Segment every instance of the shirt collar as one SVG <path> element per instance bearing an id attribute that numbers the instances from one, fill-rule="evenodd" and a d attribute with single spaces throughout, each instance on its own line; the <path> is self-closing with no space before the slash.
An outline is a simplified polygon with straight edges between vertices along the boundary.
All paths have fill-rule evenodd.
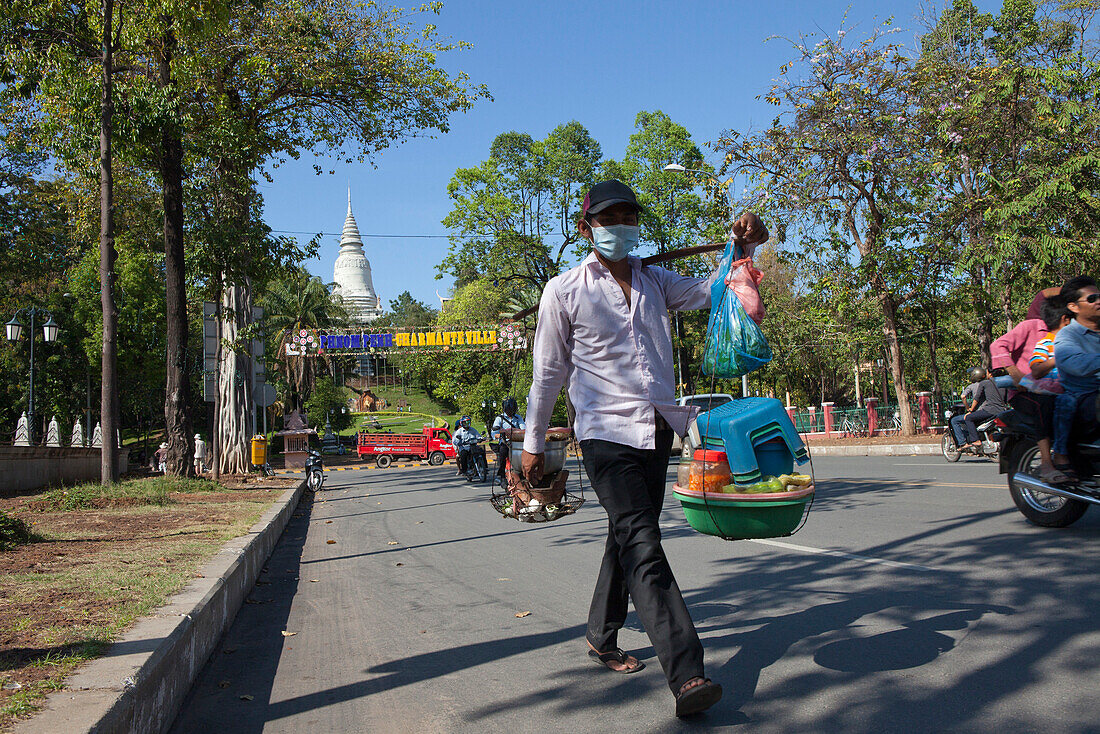
<path id="1" fill-rule="evenodd" d="M 609 273 L 606 267 L 597 257 L 593 249 L 586 258 L 582 261 L 582 265 L 586 266 L 593 269 Z M 630 266 L 633 271 L 638 271 L 641 267 L 641 259 L 633 255 L 628 255 L 627 259 Z"/>

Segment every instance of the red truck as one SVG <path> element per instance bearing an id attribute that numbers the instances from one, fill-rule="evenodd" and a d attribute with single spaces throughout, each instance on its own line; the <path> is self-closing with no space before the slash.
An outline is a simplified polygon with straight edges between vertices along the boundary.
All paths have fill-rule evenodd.
<path id="1" fill-rule="evenodd" d="M 359 433 L 357 450 L 361 461 L 372 456 L 380 468 L 385 468 L 391 465 L 394 458 L 417 459 L 427 459 L 432 466 L 441 465 L 446 458 L 455 458 L 456 450 L 451 441 L 451 435 L 446 428 L 425 426 L 421 434 Z"/>

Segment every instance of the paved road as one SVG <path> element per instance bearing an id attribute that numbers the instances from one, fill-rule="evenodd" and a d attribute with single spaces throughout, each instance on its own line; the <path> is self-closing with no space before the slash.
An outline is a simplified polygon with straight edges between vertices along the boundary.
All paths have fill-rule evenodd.
<path id="1" fill-rule="evenodd" d="M 1100 732 L 1100 595 L 1096 560 L 1100 554 L 1100 512 L 1093 510 L 1072 528 L 1056 531 L 1029 526 L 1015 510 L 993 463 L 971 460 L 949 465 L 935 457 L 818 459 L 819 498 L 803 531 L 779 541 L 727 542 L 693 533 L 670 495 L 663 518 L 666 548 L 705 645 L 708 671 L 728 692 L 721 703 L 697 721 L 678 722 L 659 663 L 633 614 L 619 641 L 649 664 L 640 674 L 622 676 L 601 670 L 584 655 L 583 633 L 588 601 L 606 531 L 605 516 L 593 498 L 577 515 L 541 525 L 525 525 L 493 513 L 485 491 L 455 479 L 448 467 L 333 474 L 324 492 L 293 519 L 252 596 L 200 678 L 176 725 L 175 732 L 544 732 L 669 731 L 728 728 L 746 732 Z"/>

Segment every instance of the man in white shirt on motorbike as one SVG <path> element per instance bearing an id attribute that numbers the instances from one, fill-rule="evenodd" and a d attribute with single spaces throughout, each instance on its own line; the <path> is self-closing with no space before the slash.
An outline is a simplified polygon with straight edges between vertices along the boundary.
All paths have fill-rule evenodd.
<path id="1" fill-rule="evenodd" d="M 470 463 L 472 458 L 471 453 L 472 447 L 482 439 L 481 433 L 472 428 L 470 416 L 463 416 L 460 420 L 456 431 L 452 438 L 452 442 L 458 452 L 458 475 L 465 474 L 469 480 Z"/>

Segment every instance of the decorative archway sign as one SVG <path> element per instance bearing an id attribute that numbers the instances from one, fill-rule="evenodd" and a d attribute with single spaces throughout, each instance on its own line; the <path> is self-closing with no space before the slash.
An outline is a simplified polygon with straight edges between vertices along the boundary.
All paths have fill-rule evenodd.
<path id="1" fill-rule="evenodd" d="M 285 352 L 287 356 L 315 357 L 345 355 L 353 356 L 370 355 L 382 355 L 421 352 L 478 351 L 498 352 L 527 350 L 528 344 L 523 327 L 517 323 L 441 330 L 433 329 L 326 330 L 314 329 L 289 330 L 284 334 Z"/>

